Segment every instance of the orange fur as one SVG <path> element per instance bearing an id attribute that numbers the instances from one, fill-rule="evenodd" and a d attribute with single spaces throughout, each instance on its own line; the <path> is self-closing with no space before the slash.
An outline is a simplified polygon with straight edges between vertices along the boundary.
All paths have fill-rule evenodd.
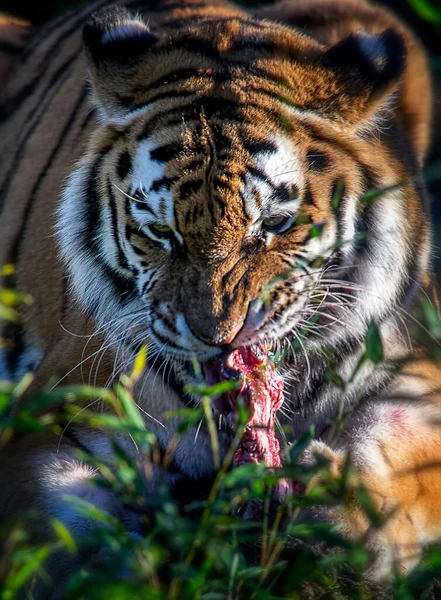
<path id="1" fill-rule="evenodd" d="M 23 326 L 8 325 L 3 333 L 13 348 L 8 359 L 15 373 L 26 348 L 38 347 L 38 358 L 31 392 L 62 380 L 65 383 L 96 382 L 101 387 L 112 381 L 117 354 L 81 304 L 98 279 L 98 270 L 85 269 L 90 279 L 78 298 L 71 289 L 73 253 L 62 262 L 54 233 L 54 215 L 66 177 L 82 155 L 87 178 L 76 198 L 72 179 L 63 198 L 64 228 L 69 217 L 69 203 L 89 200 L 97 220 L 77 250 L 106 236 L 95 237 L 101 214 L 107 226 L 114 218 L 116 233 L 136 256 L 136 267 L 154 267 L 162 276 L 151 293 L 151 310 L 162 302 L 181 312 L 195 337 L 215 347 L 248 321 L 249 308 L 267 289 L 275 319 L 298 300 L 298 281 L 285 277 L 293 255 L 311 250 L 310 223 L 324 227 L 332 243 L 347 233 L 350 200 L 354 202 L 354 214 L 364 216 L 369 232 L 389 221 L 381 246 L 375 246 L 364 269 L 381 262 L 389 244 L 388 234 L 396 232 L 395 262 L 377 293 L 385 293 L 391 276 L 403 277 L 400 293 L 414 302 L 411 282 L 429 288 L 430 219 L 426 212 L 418 174 L 428 146 L 432 102 L 426 58 L 419 42 L 389 12 L 356 0 L 287 1 L 255 12 L 257 22 L 239 8 L 218 1 L 201 8 L 199 1 L 187 0 L 182 7 L 142 12 L 146 23 L 121 20 L 122 37 L 135 28 L 139 55 L 123 62 L 124 38 L 117 59 L 107 56 L 96 22 L 90 25 L 86 56 L 82 54 L 81 30 L 97 5 L 87 7 L 59 22 L 58 28 L 48 25 L 24 43 L 19 71 L 0 55 L 0 80 L 10 79 L 0 127 L 1 155 L 6 155 L 0 169 L 1 246 L 0 263 L 17 263 L 17 275 L 4 281 L 34 297 L 33 305 L 22 308 Z M 356 411 L 336 449 L 315 441 L 308 454 L 324 453 L 338 474 L 347 451 L 355 457 L 356 478 L 361 478 L 381 511 L 398 508 L 383 530 L 372 532 L 370 544 L 379 553 L 386 544 L 388 554 L 376 574 L 387 575 L 395 558 L 403 569 L 416 564 L 412 556 L 441 533 L 441 480 L 437 467 L 421 468 L 441 458 L 439 431 L 427 420 L 438 415 L 440 368 L 415 353 L 417 360 L 389 382 L 386 374 L 370 369 L 364 376 L 366 405 Z M 256 148 L 275 142 L 297 159 L 292 169 L 304 178 L 288 179 L 284 191 L 289 203 L 299 199 L 302 221 L 266 243 L 248 233 L 255 223 L 245 210 L 242 194 L 247 173 L 256 171 Z M 126 205 L 133 193 L 130 170 L 120 166 L 123 156 L 132 166 L 142 141 L 167 155 L 161 176 L 168 183 L 174 199 L 176 226 L 186 246 L 177 258 L 160 252 Z M 19 473 L 22 487 L 13 491 L 0 485 L 0 507 L 3 515 L 40 501 L 48 481 L 36 474 L 53 463 L 59 445 L 63 456 L 70 456 L 72 442 L 65 438 L 19 439 L 0 452 L 0 473 L 8 481 Z M 378 65 L 340 65 L 339 44 L 402 44 L 407 59 L 384 79 Z M 139 386 L 137 400 L 155 422 L 163 418 L 163 412 L 180 408 L 182 397 L 152 376 Z M 387 361 L 402 361 L 408 354 L 405 337 L 397 325 L 402 310 L 396 298 L 384 300 L 382 330 Z M 185 436 L 174 455 L 183 473 L 193 478 L 212 473 L 209 439 L 201 434 L 197 453 Z M 122 299 L 133 286 L 135 270 L 115 252 L 102 269 L 118 283 Z M 330 516 L 343 524 L 348 536 L 362 536 L 368 526 L 359 506 L 354 502 Z M 355 205 L 369 186 L 401 187 L 378 202 L 382 213 Z M 345 375 L 362 350 L 330 341 L 338 356 L 331 357 Z M 96 432 L 73 427 L 82 444 L 105 449 L 105 439 Z M 345 220 L 330 201 L 338 179 L 343 179 Z M 147 419 L 163 448 L 171 444 L 176 418 L 166 431 Z M 92 113 L 84 86 L 88 69 L 97 111 Z M 317 418 L 313 411 L 293 425 L 293 436 Z M 307 396 L 308 376 L 304 366 L 299 392 Z M 265 203 L 257 185 L 250 196 L 257 206 Z M 86 215 L 72 212 L 71 232 Z M 407 391 L 418 402 L 410 407 L 404 402 Z M 398 320 L 388 329 L 387 308 Z M 215 111 L 231 105 L 232 117 Z M 109 197 L 114 194 L 114 214 L 109 213 Z M 206 103 L 195 113 L 194 107 L 202 96 Z M 89 303 L 99 305 L 105 290 Z M 329 324 L 322 315 L 317 322 L 323 328 Z M 389 397 L 399 395 L 398 409 Z M 355 309 L 348 320 L 350 326 L 357 316 Z"/>

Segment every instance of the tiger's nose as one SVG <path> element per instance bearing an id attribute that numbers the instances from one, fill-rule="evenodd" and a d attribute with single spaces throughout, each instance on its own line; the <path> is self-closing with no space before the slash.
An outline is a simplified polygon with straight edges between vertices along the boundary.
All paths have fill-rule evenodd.
<path id="1" fill-rule="evenodd" d="M 227 331 L 217 332 L 212 336 L 208 335 L 203 331 L 196 328 L 191 328 L 192 333 L 199 339 L 208 345 L 213 346 L 221 346 L 231 344 L 238 334 L 243 327 L 244 321 L 241 321 L 231 327 L 229 327 Z"/>

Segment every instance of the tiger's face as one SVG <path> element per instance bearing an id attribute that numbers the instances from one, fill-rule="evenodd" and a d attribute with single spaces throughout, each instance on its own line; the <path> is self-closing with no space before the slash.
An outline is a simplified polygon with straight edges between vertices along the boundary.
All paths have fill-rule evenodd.
<path id="1" fill-rule="evenodd" d="M 401 292 L 407 259 L 405 198 L 416 194 L 403 166 L 375 133 L 380 110 L 393 117 L 385 103 L 398 82 L 404 64 L 402 41 L 390 31 L 380 36 L 352 36 L 328 51 L 308 38 L 277 24 L 240 19 L 236 14 L 151 33 L 143 23 L 118 11 L 116 17 L 97 19 L 84 31 L 92 84 L 102 123 L 90 145 L 89 153 L 68 182 L 60 212 L 60 241 L 78 297 L 102 324 L 125 323 L 128 328 L 126 338 L 134 343 L 149 339 L 157 352 L 170 358 L 210 360 L 229 349 L 258 342 L 272 347 L 290 343 L 314 320 L 311 337 L 320 341 L 319 327 L 326 327 L 327 343 L 335 337 L 361 334 L 368 321 L 385 313 Z M 369 187 L 386 188 L 401 185 L 368 208 L 360 206 L 360 198 Z M 317 308 L 328 306 L 326 319 L 317 318 Z M 371 237 L 365 242 L 360 234 L 368 227 Z M 352 309 L 341 310 L 351 295 Z"/>
<path id="2" fill-rule="evenodd" d="M 121 250 L 134 272 L 137 291 L 145 305 L 150 339 L 169 353 L 187 357 L 196 356 L 201 359 L 219 354 L 224 348 L 257 342 L 273 344 L 279 339 L 284 339 L 305 315 L 301 310 L 308 305 L 309 294 L 333 251 L 339 234 L 345 236 L 350 244 L 350 224 L 339 233 L 331 205 L 337 178 L 325 165 L 326 154 L 304 135 L 300 125 L 297 141 L 266 120 L 262 109 L 263 125 L 222 123 L 221 118 L 209 123 L 204 113 L 197 115 L 193 125 L 178 125 L 170 137 L 170 131 L 159 130 L 140 142 L 132 160 L 128 152 L 117 151 L 115 158 L 116 171 L 112 168 L 106 175 L 114 188 L 112 195 L 122 220 L 120 234 Z M 311 224 L 324 228 L 316 238 L 311 234 Z M 145 126 L 145 119 L 141 117 L 139 126 Z"/>

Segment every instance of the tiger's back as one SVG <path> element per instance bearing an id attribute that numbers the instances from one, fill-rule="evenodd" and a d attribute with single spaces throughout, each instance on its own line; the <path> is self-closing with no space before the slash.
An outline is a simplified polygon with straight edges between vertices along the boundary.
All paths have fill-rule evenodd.
<path id="1" fill-rule="evenodd" d="M 92 13 L 109 2 L 97 2 L 69 15 L 60 17 L 33 32 L 22 47 L 18 68 L 9 76 L 7 96 L 1 107 L 0 138 L 2 158 L 0 165 L 0 223 L 2 242 L 0 249 L 0 265 L 13 264 L 16 274 L 5 277 L 4 284 L 7 288 L 18 289 L 31 295 L 33 304 L 24 310 L 22 326 L 11 323 L 2 325 L 2 336 L 6 341 L 6 351 L 0 353 L 0 372 L 3 377 L 16 379 L 30 370 L 37 373 L 36 388 L 49 379 L 61 377 L 79 362 L 84 344 L 65 330 L 87 336 L 92 330 L 84 314 L 70 301 L 65 270 L 59 259 L 54 235 L 56 206 L 67 175 L 84 152 L 89 137 L 95 126 L 95 117 L 88 100 L 89 91 L 82 42 L 82 28 Z M 90 353 L 97 349 L 103 340 L 91 341 Z M 135 10 L 140 3 L 132 2 Z"/>

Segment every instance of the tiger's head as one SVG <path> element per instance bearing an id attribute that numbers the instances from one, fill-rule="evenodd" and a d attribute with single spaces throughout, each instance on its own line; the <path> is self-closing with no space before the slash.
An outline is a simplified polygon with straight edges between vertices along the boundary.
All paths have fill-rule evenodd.
<path id="1" fill-rule="evenodd" d="M 249 17 L 236 9 L 222 7 L 173 12 L 150 28 L 139 18 L 120 8 L 97 14 L 85 28 L 84 37 L 92 94 L 100 121 L 87 152 L 67 182 L 59 212 L 58 237 L 77 298 L 109 334 L 134 346 L 148 339 L 157 353 L 179 363 L 211 360 L 234 348 L 257 342 L 273 347 L 291 344 L 307 328 L 307 345 L 334 344 L 350 336 L 360 340 L 372 318 L 380 322 L 408 295 L 413 284 L 426 270 L 429 247 L 429 227 L 418 182 L 414 178 L 420 159 L 415 155 L 397 115 L 406 50 L 404 40 L 391 29 L 377 35 L 357 32 L 328 49 L 295 29 Z M 371 188 L 386 189 L 374 202 L 360 201 Z"/>

